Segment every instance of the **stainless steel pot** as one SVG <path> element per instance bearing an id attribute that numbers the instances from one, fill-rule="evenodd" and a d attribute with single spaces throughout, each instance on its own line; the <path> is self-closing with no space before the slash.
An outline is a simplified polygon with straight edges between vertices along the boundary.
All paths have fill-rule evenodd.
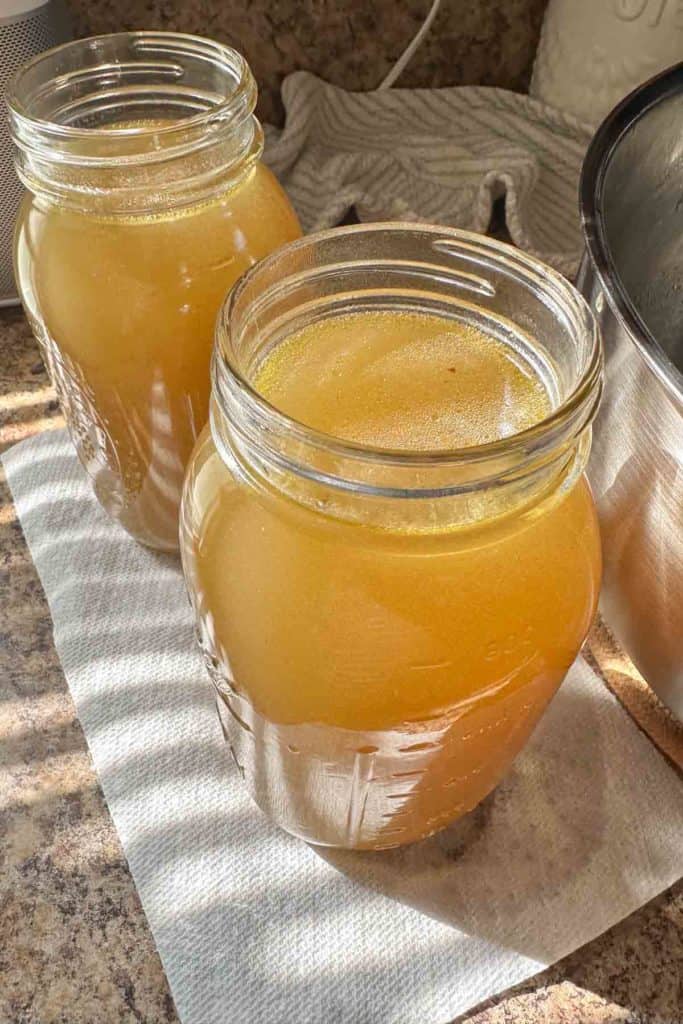
<path id="1" fill-rule="evenodd" d="M 600 512 L 605 562 L 602 607 L 604 617 L 642 674 L 666 704 L 683 720 L 683 62 L 636 90 L 608 116 L 593 139 L 584 163 L 581 185 L 581 205 L 586 251 L 577 283 L 591 304 L 603 332 L 606 360 L 606 394 L 595 427 L 593 450 L 589 472 Z"/>

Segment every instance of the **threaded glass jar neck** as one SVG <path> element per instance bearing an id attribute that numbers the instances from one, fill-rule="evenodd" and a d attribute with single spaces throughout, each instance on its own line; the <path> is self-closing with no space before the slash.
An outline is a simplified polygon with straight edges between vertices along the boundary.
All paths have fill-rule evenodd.
<path id="1" fill-rule="evenodd" d="M 214 197 L 245 173 L 262 152 L 262 131 L 253 113 L 258 92 L 248 64 L 235 50 L 212 41 L 183 34 L 156 32 L 131 32 L 95 37 L 66 44 L 35 57 L 18 71 L 6 90 L 10 128 L 16 148 L 16 172 L 29 190 L 70 206 L 108 214 L 134 214 L 190 206 Z"/>
<path id="2" fill-rule="evenodd" d="M 583 470 L 590 447 L 590 428 L 602 390 L 602 355 L 598 331 L 589 307 L 568 281 L 533 258 L 505 244 L 467 232 L 425 225 L 392 223 L 354 226 L 311 235 L 275 252 L 245 274 L 226 301 L 218 318 L 213 366 L 212 429 L 215 445 L 232 470 L 257 485 L 284 491 L 297 500 L 351 519 L 367 518 L 369 504 L 390 522 L 420 529 L 470 522 L 507 511 L 572 481 Z M 266 400 L 255 383 L 264 360 L 285 337 L 316 321 L 363 310 L 426 312 L 473 325 L 517 350 L 543 381 L 552 407 L 548 416 L 525 430 L 492 442 L 456 450 L 416 451 L 377 449 L 325 435 L 283 414 Z"/>

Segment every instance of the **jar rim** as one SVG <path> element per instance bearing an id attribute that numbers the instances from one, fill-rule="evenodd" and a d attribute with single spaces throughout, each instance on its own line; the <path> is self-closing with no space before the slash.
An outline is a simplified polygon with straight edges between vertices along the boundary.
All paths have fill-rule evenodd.
<path id="1" fill-rule="evenodd" d="M 522 456 L 553 446 L 569 433 L 573 439 L 593 420 L 601 394 L 603 357 L 599 329 L 589 305 L 569 281 L 541 261 L 509 244 L 474 232 L 413 221 L 389 221 L 336 227 L 305 236 L 276 250 L 242 275 L 225 299 L 217 318 L 212 372 L 214 393 L 220 400 L 241 397 L 263 426 L 277 426 L 298 441 L 340 457 L 409 469 L 488 463 L 516 453 Z M 230 340 L 230 325 L 237 305 L 254 281 L 274 267 L 284 254 L 293 255 L 328 239 L 374 232 L 407 233 L 426 233 L 461 246 L 479 249 L 527 277 L 534 277 L 545 286 L 574 318 L 576 326 L 588 337 L 588 351 L 573 389 L 545 416 L 525 429 L 495 440 L 465 447 L 425 449 L 386 448 L 343 439 L 316 429 L 278 409 L 255 388 L 241 368 Z"/>
<path id="2" fill-rule="evenodd" d="M 179 33 L 142 31 L 115 33 L 72 41 L 38 55 L 18 70 L 7 88 L 8 123 L 15 148 L 14 157 L 17 174 L 29 191 L 80 211 L 116 216 L 142 215 L 189 207 L 213 198 L 233 185 L 261 156 L 264 136 L 254 114 L 257 95 L 256 83 L 246 60 L 233 48 L 202 37 Z"/>
<path id="3" fill-rule="evenodd" d="M 201 127 L 217 121 L 232 122 L 251 115 L 255 104 L 256 86 L 247 61 L 238 51 L 228 45 L 204 37 L 186 33 L 157 31 L 132 31 L 100 34 L 66 42 L 38 54 L 22 65 L 9 80 L 5 92 L 5 99 L 12 119 L 16 122 L 14 134 L 17 142 L 17 127 L 24 131 L 49 132 L 51 137 L 69 142 L 90 141 L 94 138 L 116 139 L 143 138 L 153 135 L 169 137 L 182 130 Z M 31 102 L 36 100 L 35 90 L 28 96 L 21 94 L 26 82 L 43 64 L 47 69 L 56 57 L 79 53 L 89 53 L 106 59 L 105 48 L 130 46 L 142 55 L 151 55 L 165 49 L 167 56 L 198 58 L 224 71 L 235 84 L 234 88 L 206 109 L 188 116 L 169 119 L 168 124 L 140 125 L 120 128 L 103 126 L 86 127 L 64 123 L 52 118 L 37 116 L 31 109 Z M 51 75 L 42 85 L 41 96 L 46 95 L 49 86 L 63 87 L 63 75 Z M 83 77 L 88 73 L 92 74 L 105 65 L 93 63 L 76 72 Z M 112 68 L 120 66 L 113 62 Z"/>

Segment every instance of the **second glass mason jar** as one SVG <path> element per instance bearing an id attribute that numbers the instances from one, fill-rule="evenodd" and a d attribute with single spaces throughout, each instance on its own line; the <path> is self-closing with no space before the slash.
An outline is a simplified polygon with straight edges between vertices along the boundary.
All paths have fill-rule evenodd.
<path id="1" fill-rule="evenodd" d="M 529 736 L 583 643 L 595 611 L 601 567 L 597 520 L 584 471 L 601 383 L 601 346 L 590 310 L 569 283 L 527 255 L 492 240 L 450 229 L 396 224 L 352 227 L 308 237 L 273 254 L 244 276 L 226 302 L 217 325 L 210 424 L 198 443 L 188 472 L 181 515 L 181 550 L 186 578 L 226 737 L 256 802 L 286 830 L 311 842 L 352 848 L 384 848 L 423 838 L 474 807 L 495 786 Z M 440 390 L 472 370 L 447 331 L 476 329 L 502 346 L 524 377 L 541 385 L 547 401 L 542 417 L 516 433 L 515 392 L 502 388 L 508 435 L 457 449 L 387 448 L 329 435 L 264 396 L 292 357 L 291 383 L 301 408 L 323 410 L 328 421 L 344 422 L 345 403 L 369 417 L 401 425 L 410 381 L 422 370 L 408 358 L 424 316 L 440 318 L 446 333 L 432 337 L 427 357 L 437 369 Z M 474 400 L 463 413 L 475 419 L 486 391 L 475 380 Z M 308 345 L 293 350 L 279 347 L 304 331 Z M 375 397 L 368 400 L 366 370 L 368 352 Z M 384 333 L 380 352 L 371 336 L 378 323 Z M 399 336 L 409 345 L 390 357 Z M 345 359 L 344 338 L 354 354 Z"/>
<path id="2" fill-rule="evenodd" d="M 177 547 L 178 510 L 186 461 L 208 415 L 210 354 L 216 313 L 227 288 L 249 267 L 270 251 L 301 234 L 297 219 L 282 189 L 260 160 L 263 134 L 254 116 L 257 89 L 247 64 L 233 49 L 205 39 L 172 33 L 139 32 L 97 37 L 70 43 L 40 55 L 21 69 L 8 88 L 7 98 L 18 173 L 29 192 L 19 216 L 16 239 L 16 270 L 21 296 L 60 399 L 72 438 L 103 506 L 139 541 L 166 551 Z"/>

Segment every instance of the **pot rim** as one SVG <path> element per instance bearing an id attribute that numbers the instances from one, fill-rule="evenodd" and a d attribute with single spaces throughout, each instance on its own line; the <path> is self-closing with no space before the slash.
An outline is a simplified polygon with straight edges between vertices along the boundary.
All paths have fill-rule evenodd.
<path id="1" fill-rule="evenodd" d="M 683 61 L 639 86 L 615 107 L 602 123 L 592 139 L 583 164 L 579 189 L 580 212 L 586 248 L 606 299 L 613 313 L 625 327 L 647 365 L 664 387 L 676 405 L 683 411 L 683 374 L 660 345 L 636 309 L 621 282 L 607 242 L 603 216 L 603 192 L 607 170 L 614 154 L 626 133 L 655 106 L 673 96 L 683 93 Z"/>

